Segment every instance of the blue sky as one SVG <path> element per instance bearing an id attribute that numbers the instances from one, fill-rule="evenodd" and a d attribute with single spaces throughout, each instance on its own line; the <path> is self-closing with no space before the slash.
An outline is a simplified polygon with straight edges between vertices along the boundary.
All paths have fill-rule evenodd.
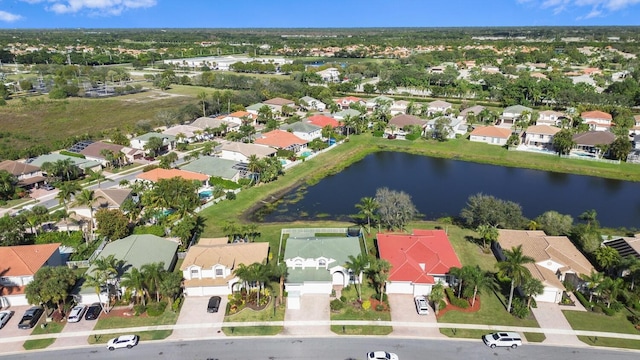
<path id="1" fill-rule="evenodd" d="M 640 0 L 401 0 L 322 0 L 316 1 L 294 0 L 51 0 L 0 0 L 0 28 L 248 28 L 315 28 L 338 27 L 447 27 L 470 26 L 584 26 L 607 25 L 640 25 Z"/>

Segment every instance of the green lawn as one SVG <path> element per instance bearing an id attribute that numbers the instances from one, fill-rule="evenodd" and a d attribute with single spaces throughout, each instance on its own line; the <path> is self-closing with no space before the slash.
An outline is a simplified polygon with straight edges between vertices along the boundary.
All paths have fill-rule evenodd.
<path id="1" fill-rule="evenodd" d="M 264 321 L 283 321 L 285 314 L 285 301 L 282 304 L 276 307 L 275 312 L 274 310 L 273 303 L 268 304 L 265 309 L 258 311 L 248 308 L 244 308 L 237 313 L 232 315 L 226 315 L 223 322 L 241 322 Z M 222 331 L 229 336 L 267 336 L 279 334 L 283 330 L 283 326 L 262 326 L 240 327 L 235 327 L 223 326 Z"/>
<path id="2" fill-rule="evenodd" d="M 546 338 L 545 334 L 544 333 L 526 332 L 524 334 L 528 342 L 543 342 Z"/>
<path id="3" fill-rule="evenodd" d="M 480 339 L 490 331 L 485 330 L 469 329 L 444 328 L 440 329 L 440 333 L 448 337 L 453 338 L 465 338 Z"/>
<path id="4" fill-rule="evenodd" d="M 377 335 L 381 336 L 390 334 L 394 329 L 390 326 L 346 326 L 332 325 L 330 328 L 333 333 L 340 335 Z"/>
<path id="5" fill-rule="evenodd" d="M 50 339 L 28 340 L 23 344 L 24 349 L 27 350 L 31 350 L 42 349 L 46 348 L 51 345 L 56 341 L 52 338 Z"/>
<path id="6" fill-rule="evenodd" d="M 635 334 L 640 334 L 640 332 L 627 320 L 626 316 L 630 315 L 629 311 L 623 310 L 617 313 L 613 316 L 609 316 L 592 312 L 571 311 L 567 310 L 562 312 L 574 330 L 578 330 L 597 331 L 618 333 Z"/>
<path id="7" fill-rule="evenodd" d="M 50 322 L 48 323 L 40 323 L 36 325 L 30 335 L 38 335 L 59 333 L 63 330 L 65 323 Z M 41 349 L 45 348 L 49 346 L 55 342 L 55 338 L 47 338 L 49 339 L 27 340 L 22 346 L 27 350 Z M 42 328 L 42 324 L 46 324 L 46 326 Z"/>
<path id="8" fill-rule="evenodd" d="M 346 304 L 344 308 L 340 310 L 330 312 L 330 317 L 331 321 L 342 320 L 383 321 L 391 321 L 391 316 L 390 311 L 377 311 L 372 307 L 366 310 L 359 305 L 354 306 L 357 302 L 358 297 L 354 285 L 343 288 L 342 295 L 346 300 Z M 331 325 L 331 331 L 337 334 L 342 335 L 387 335 L 393 331 L 392 326 L 376 326 L 372 325 L 354 326 L 349 326 Z M 362 290 L 362 300 L 366 301 L 375 293 L 374 289 L 363 283 Z"/>
<path id="9" fill-rule="evenodd" d="M 223 333 L 228 336 L 271 336 L 279 334 L 283 330 L 283 326 L 253 326 L 249 327 L 222 327 Z"/>
<path id="10" fill-rule="evenodd" d="M 140 316 L 122 317 L 105 317 L 101 316 L 93 330 L 112 329 L 144 326 L 170 325 L 175 324 L 179 314 L 167 309 L 163 314 L 157 317 Z"/>
<path id="11" fill-rule="evenodd" d="M 144 331 L 136 333 L 140 338 L 140 341 L 159 340 L 164 339 L 168 337 L 172 334 L 172 330 L 157 330 L 153 331 Z M 90 345 L 97 344 L 105 344 L 111 339 L 123 335 L 120 333 L 114 333 L 112 334 L 108 334 L 94 335 L 89 337 L 87 341 Z"/>
<path id="12" fill-rule="evenodd" d="M 466 313 L 457 311 L 449 311 L 437 319 L 439 323 L 466 323 L 475 324 L 498 325 L 511 326 L 534 327 L 539 327 L 538 323 L 532 315 L 525 319 L 520 319 L 506 312 L 505 307 L 499 298 L 493 293 L 481 294 L 481 307 L 479 311 Z"/>
<path id="13" fill-rule="evenodd" d="M 579 340 L 589 345 L 598 346 L 619 348 L 636 349 L 640 349 L 640 340 L 621 339 L 617 338 L 600 337 L 578 336 Z"/>

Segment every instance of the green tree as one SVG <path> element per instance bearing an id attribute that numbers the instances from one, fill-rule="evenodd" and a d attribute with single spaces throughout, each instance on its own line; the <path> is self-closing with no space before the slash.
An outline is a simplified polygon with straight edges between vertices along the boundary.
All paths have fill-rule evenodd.
<path id="1" fill-rule="evenodd" d="M 617 250 L 611 247 L 607 246 L 599 246 L 594 252 L 595 257 L 597 262 L 601 269 L 609 273 L 620 263 L 621 259 L 620 255 Z"/>
<path id="2" fill-rule="evenodd" d="M 361 281 L 360 281 L 363 271 L 368 268 L 369 264 L 369 259 L 366 255 L 361 253 L 356 256 L 349 255 L 348 260 L 344 265 L 345 268 L 350 271 L 353 276 L 355 280 L 355 285 L 359 300 L 362 301 L 361 285 Z"/>
<path id="3" fill-rule="evenodd" d="M 98 200 L 103 199 L 103 197 L 95 194 L 95 191 L 87 189 L 83 189 L 74 197 L 74 206 L 84 206 L 88 208 L 90 213 L 89 233 L 89 237 L 92 241 L 94 238 L 93 236 L 94 232 L 94 205 Z"/>
<path id="4" fill-rule="evenodd" d="M 156 301 L 159 302 L 160 300 L 160 285 L 162 281 L 163 275 L 165 271 L 163 261 L 158 263 L 149 263 L 142 266 L 140 270 L 143 274 L 145 278 L 145 283 L 147 286 L 148 293 L 154 293 L 156 296 Z"/>
<path id="5" fill-rule="evenodd" d="M 513 297 L 513 294 L 516 287 L 522 285 L 531 275 L 530 270 L 524 265 L 535 262 L 533 258 L 523 254 L 522 245 L 518 245 L 520 246 L 514 247 L 510 250 L 503 250 L 505 257 L 504 261 L 499 261 L 496 265 L 501 275 L 510 279 L 510 290 L 507 310 L 510 314 Z"/>
<path id="6" fill-rule="evenodd" d="M 573 218 L 569 215 L 563 215 L 555 211 L 551 210 L 545 212 L 541 215 L 535 219 L 536 222 L 540 228 L 544 230 L 547 235 L 554 236 L 568 235 L 570 233 L 573 222 Z"/>
<path id="7" fill-rule="evenodd" d="M 626 161 L 628 155 L 632 149 L 632 143 L 628 140 L 628 136 L 624 135 L 622 136 L 618 136 L 611 144 L 609 149 L 611 157 L 617 160 Z"/>
<path id="8" fill-rule="evenodd" d="M 474 306 L 478 294 L 485 290 L 495 291 L 498 287 L 494 274 L 488 271 L 483 271 L 477 264 L 475 267 L 471 267 L 466 277 L 467 288 L 474 290 L 471 296 L 472 300 L 471 305 Z"/>
<path id="9" fill-rule="evenodd" d="M 94 287 L 99 298 L 101 293 L 101 289 L 106 289 L 106 306 L 102 308 L 105 313 L 110 312 L 111 293 L 111 289 L 115 284 L 124 263 L 124 261 L 116 259 L 114 255 L 112 254 L 105 257 L 99 257 L 94 260 L 91 267 L 87 272 L 85 276 L 89 285 Z"/>
<path id="10" fill-rule="evenodd" d="M 601 290 L 601 285 L 604 280 L 604 276 L 602 273 L 598 272 L 592 270 L 589 275 L 583 274 L 580 275 L 581 279 L 586 282 L 586 286 L 589 291 L 589 302 L 592 302 L 593 298 L 593 295 L 599 296 L 600 288 Z"/>
<path id="11" fill-rule="evenodd" d="M 538 279 L 529 276 L 521 286 L 522 291 L 527 299 L 527 307 L 531 308 L 531 303 L 533 299 L 536 295 L 540 295 L 544 293 L 544 286 L 542 282 Z"/>
<path id="12" fill-rule="evenodd" d="M 616 302 L 621 295 L 625 293 L 624 278 L 615 278 L 605 277 L 600 286 L 600 295 L 607 304 L 607 307 L 610 308 L 611 303 Z"/>
<path id="13" fill-rule="evenodd" d="M 33 279 L 25 288 L 25 295 L 30 304 L 43 304 L 47 309 L 49 304 L 56 306 L 61 313 L 64 311 L 64 304 L 77 280 L 75 272 L 71 269 L 65 266 L 52 267 L 50 266 L 43 266 L 35 273 Z"/>
<path id="14" fill-rule="evenodd" d="M 573 135 L 570 129 L 563 129 L 555 134 L 552 141 L 553 146 L 558 154 L 560 156 L 565 154 L 569 154 L 570 150 L 576 145 L 575 141 L 573 139 Z"/>
<path id="15" fill-rule="evenodd" d="M 8 213 L 1 217 L 0 218 L 0 246 L 7 246 L 20 245 L 25 243 L 25 229 L 24 224 L 20 221 L 19 217 L 11 217 Z"/>
<path id="16" fill-rule="evenodd" d="M 160 152 L 164 145 L 163 141 L 160 137 L 152 136 L 154 137 L 150 137 L 146 143 L 143 148 L 147 152 L 148 156 L 154 157 L 160 154 Z"/>
<path id="17" fill-rule="evenodd" d="M 486 224 L 480 224 L 476 229 L 476 231 L 480 237 L 483 241 L 483 248 L 486 249 L 487 247 L 486 242 L 492 243 L 498 239 L 499 233 L 497 227 Z"/>
<path id="18" fill-rule="evenodd" d="M 134 298 L 136 303 L 139 302 L 144 306 L 146 306 L 146 296 L 148 295 L 147 291 L 145 275 L 133 266 L 130 270 L 123 274 L 120 281 L 120 285 L 131 291 L 131 293 Z"/>
<path id="19" fill-rule="evenodd" d="M 110 240 L 115 240 L 123 238 L 130 234 L 128 217 L 124 215 L 122 211 L 118 209 L 99 209 L 95 215 L 97 222 L 97 232 L 104 237 Z"/>
<path id="20" fill-rule="evenodd" d="M 404 192 L 393 191 L 385 187 L 376 190 L 375 200 L 378 205 L 377 214 L 379 217 L 379 221 L 388 229 L 404 229 L 406 224 L 410 221 L 414 219 L 418 212 L 409 195 Z"/>
<path id="21" fill-rule="evenodd" d="M 370 234 L 371 231 L 371 219 L 375 217 L 378 207 L 377 203 L 375 199 L 376 198 L 368 197 L 361 198 L 359 203 L 354 206 L 359 210 L 359 214 L 367 219 L 367 229 Z"/>
<path id="22" fill-rule="evenodd" d="M 387 260 L 383 259 L 375 258 L 370 259 L 369 267 L 366 272 L 372 285 L 380 296 L 380 300 L 383 300 L 384 298 L 385 291 L 384 291 L 386 283 L 388 280 L 391 268 L 391 264 Z"/>
<path id="23" fill-rule="evenodd" d="M 172 305 L 174 300 L 181 294 L 182 290 L 182 282 L 183 280 L 181 272 L 171 272 L 167 271 L 163 273 L 163 277 L 161 282 L 159 285 L 159 290 L 161 294 L 163 299 L 168 299 L 170 308 Z"/>
<path id="24" fill-rule="evenodd" d="M 65 211 L 65 215 L 64 219 L 68 232 L 68 213 L 70 201 L 73 196 L 82 189 L 78 183 L 74 182 L 62 182 L 58 187 L 58 192 L 56 196 L 59 202 L 63 207 Z"/>
<path id="25" fill-rule="evenodd" d="M 16 192 L 16 188 L 18 181 L 18 179 L 6 170 L 0 170 L 0 200 L 6 201 L 11 199 Z"/>
<path id="26" fill-rule="evenodd" d="M 440 309 L 440 304 L 444 299 L 445 296 L 444 287 L 442 283 L 438 282 L 438 283 L 432 286 L 431 292 L 429 295 L 429 299 L 432 303 L 434 307 L 436 317 L 439 313 Z"/>
<path id="27" fill-rule="evenodd" d="M 469 197 L 467 203 L 466 207 L 461 210 L 460 216 L 466 225 L 472 228 L 476 228 L 480 225 L 490 225 L 496 227 L 522 229 L 526 221 L 522 213 L 522 209 L 520 205 L 514 202 L 501 200 L 490 195 L 486 195 L 479 193 Z"/>

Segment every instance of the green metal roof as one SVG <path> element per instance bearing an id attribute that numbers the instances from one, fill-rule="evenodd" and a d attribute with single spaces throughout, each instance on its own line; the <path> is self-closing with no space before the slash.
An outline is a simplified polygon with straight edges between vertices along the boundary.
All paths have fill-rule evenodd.
<path id="1" fill-rule="evenodd" d="M 247 111 L 252 110 L 257 111 L 264 106 L 266 105 L 262 103 L 255 103 L 257 104 L 253 104 L 247 107 L 246 108 Z"/>
<path id="2" fill-rule="evenodd" d="M 358 237 L 346 237 L 315 237 L 301 238 L 289 237 L 286 242 L 286 247 L 284 257 L 285 260 L 300 257 L 306 259 L 324 257 L 336 261 L 329 264 L 330 266 L 343 265 L 346 263 L 350 255 L 357 256 L 361 253 L 360 242 Z"/>
<path id="3" fill-rule="evenodd" d="M 321 269 L 309 268 L 303 269 L 298 268 L 294 269 L 287 269 L 287 283 L 301 283 L 311 281 L 331 281 L 332 279 L 331 273 L 326 269 Z"/>
<path id="4" fill-rule="evenodd" d="M 343 117 L 343 118 L 347 116 L 360 116 L 361 114 L 358 110 L 352 109 L 346 109 L 335 113 L 334 116 L 335 117 Z"/>
<path id="5" fill-rule="evenodd" d="M 182 170 L 185 170 L 200 173 L 229 180 L 233 179 L 239 171 L 239 170 L 232 168 L 240 162 L 209 156 L 203 156 L 181 167 Z"/>

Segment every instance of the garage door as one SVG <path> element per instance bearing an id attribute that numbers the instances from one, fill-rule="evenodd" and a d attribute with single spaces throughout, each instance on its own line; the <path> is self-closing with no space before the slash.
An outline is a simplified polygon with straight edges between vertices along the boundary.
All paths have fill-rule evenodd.
<path id="1" fill-rule="evenodd" d="M 536 296 L 535 299 L 538 302 L 544 302 L 555 303 L 557 302 L 558 292 L 560 290 L 553 288 L 545 288 L 543 294 Z"/>

